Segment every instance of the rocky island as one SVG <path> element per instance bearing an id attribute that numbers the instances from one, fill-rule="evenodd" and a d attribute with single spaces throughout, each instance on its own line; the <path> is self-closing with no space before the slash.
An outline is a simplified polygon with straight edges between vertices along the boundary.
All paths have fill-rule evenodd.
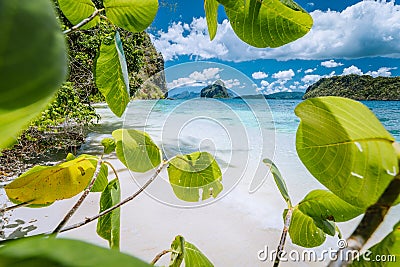
<path id="1" fill-rule="evenodd" d="M 224 82 L 220 80 L 216 80 L 212 85 L 209 85 L 201 90 L 200 95 L 200 97 L 211 98 L 231 98 L 226 87 L 225 86 Z"/>
<path id="2" fill-rule="evenodd" d="M 303 99 L 322 96 L 337 96 L 349 98 L 357 100 L 400 100 L 400 77 L 378 77 L 374 78 L 368 75 L 361 75 L 350 74 L 352 75 L 336 76 L 329 78 L 323 78 L 318 81 L 309 87 L 308 88 L 305 93 Z"/>

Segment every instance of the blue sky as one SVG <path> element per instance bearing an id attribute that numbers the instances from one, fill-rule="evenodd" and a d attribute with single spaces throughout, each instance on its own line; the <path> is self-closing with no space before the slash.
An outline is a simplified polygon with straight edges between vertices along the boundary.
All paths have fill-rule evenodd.
<path id="1" fill-rule="evenodd" d="M 310 85 L 321 78 L 335 75 L 352 74 L 368 74 L 374 76 L 399 76 L 400 40 L 400 1 L 375 1 L 371 0 L 361 1 L 352 0 L 342 1 L 306 1 L 300 0 L 296 2 L 310 13 L 314 20 L 314 25 L 311 31 L 303 38 L 282 47 L 273 49 L 259 49 L 251 47 L 235 37 L 221 5 L 219 12 L 219 26 L 217 34 L 214 40 L 210 42 L 204 16 L 203 1 L 199 0 L 192 1 L 184 0 L 180 1 L 162 0 L 158 14 L 149 31 L 156 47 L 164 56 L 166 68 L 186 62 L 206 61 L 225 64 L 242 72 L 253 80 L 254 84 L 251 89 L 255 92 L 270 93 L 285 91 L 304 91 Z M 203 70 L 196 69 L 192 71 L 202 75 L 192 75 L 186 71 L 185 76 L 171 78 L 167 76 L 170 86 L 179 85 L 179 81 L 187 81 L 194 77 L 200 77 L 200 82 L 207 84 L 220 77 L 223 67 L 208 68 L 206 63 Z M 232 87 L 241 87 L 240 82 L 231 79 L 227 82 Z"/>

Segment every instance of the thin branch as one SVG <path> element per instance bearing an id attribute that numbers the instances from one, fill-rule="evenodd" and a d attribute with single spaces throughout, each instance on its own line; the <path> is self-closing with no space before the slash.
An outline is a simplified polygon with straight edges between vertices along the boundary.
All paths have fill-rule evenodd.
<path id="1" fill-rule="evenodd" d="M 72 32 L 77 30 L 91 21 L 102 11 L 105 9 L 96 9 L 93 13 L 92 15 L 91 15 L 87 18 L 83 20 L 69 29 L 66 30 L 62 33 L 64 34 L 68 34 Z"/>
<path id="2" fill-rule="evenodd" d="M 347 240 L 347 247 L 339 250 L 335 258 L 338 260 L 334 261 L 331 261 L 328 266 L 331 267 L 338 267 L 349 266 L 352 261 L 351 257 L 339 257 L 342 255 L 352 255 L 348 253 L 351 253 L 353 251 L 360 251 L 366 243 L 382 222 L 391 207 L 395 202 L 400 195 L 400 173 L 396 175 L 396 176 L 388 186 L 377 202 L 373 205 L 368 208 L 365 213 L 361 221 L 355 230 L 352 234 Z"/>
<path id="3" fill-rule="evenodd" d="M 291 220 L 293 212 L 293 208 L 290 206 L 286 215 L 285 220 L 284 226 L 281 237 L 280 242 L 278 247 L 276 256 L 274 262 L 274 267 L 278 267 L 280 263 L 281 257 L 282 251 L 283 253 L 285 243 Z"/>
<path id="4" fill-rule="evenodd" d="M 110 166 L 114 173 L 117 179 L 119 180 L 119 178 L 118 173 L 114 167 L 111 163 L 107 161 L 103 161 L 103 163 L 108 165 L 109 166 Z"/>
<path id="5" fill-rule="evenodd" d="M 165 250 L 163 251 L 155 256 L 156 257 L 152 260 L 150 264 L 152 265 L 156 265 L 154 264 L 159 260 L 160 260 L 161 257 L 173 251 L 171 250 Z"/>
<path id="6" fill-rule="evenodd" d="M 100 168 L 102 161 L 103 160 L 99 159 L 96 166 L 96 170 L 91 181 L 77 202 L 65 216 L 63 219 L 54 230 L 52 233 L 56 235 L 57 235 L 66 224 L 73 215 L 78 209 L 81 205 L 90 192 L 100 172 Z"/>
<path id="7" fill-rule="evenodd" d="M 159 166 L 152 177 L 137 191 L 132 195 L 125 199 L 119 203 L 113 206 L 94 216 L 89 218 L 87 218 L 83 221 L 79 223 L 72 225 L 62 229 L 60 233 L 75 229 L 87 224 L 109 213 L 125 204 L 129 202 L 135 198 L 147 188 L 156 178 L 162 170 L 166 164 L 165 161 L 163 164 Z"/>
<path id="8" fill-rule="evenodd" d="M 29 201 L 25 202 L 15 205 L 1 209 L 0 212 L 1 213 L 7 212 L 18 208 L 27 206 L 32 202 L 35 200 L 31 200 L 33 201 Z"/>

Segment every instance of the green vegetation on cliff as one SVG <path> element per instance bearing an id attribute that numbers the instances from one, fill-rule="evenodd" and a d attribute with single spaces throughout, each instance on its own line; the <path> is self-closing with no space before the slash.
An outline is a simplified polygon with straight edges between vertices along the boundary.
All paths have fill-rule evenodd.
<path id="1" fill-rule="evenodd" d="M 213 84 L 206 87 L 201 90 L 200 97 L 211 98 L 230 98 L 230 97 L 223 81 L 219 80 L 218 80 L 213 83 Z"/>
<path id="2" fill-rule="evenodd" d="M 337 96 L 349 98 L 357 100 L 400 100 L 400 77 L 378 77 L 374 78 L 367 75 L 358 76 L 360 75 L 350 74 L 352 75 L 336 76 L 329 78 L 322 78 L 307 89 L 303 99 L 305 99 L 322 96 Z"/>

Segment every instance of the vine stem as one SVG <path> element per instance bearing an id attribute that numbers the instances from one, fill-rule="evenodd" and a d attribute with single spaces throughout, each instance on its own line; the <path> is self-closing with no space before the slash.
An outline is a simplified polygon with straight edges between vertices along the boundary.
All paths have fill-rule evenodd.
<path id="1" fill-rule="evenodd" d="M 150 264 L 152 265 L 156 265 L 154 264 L 159 260 L 160 260 L 161 257 L 173 251 L 171 250 L 163 250 L 163 251 L 156 255 L 154 259 L 152 260 Z"/>
<path id="2" fill-rule="evenodd" d="M 293 207 L 290 205 L 287 213 L 285 217 L 285 221 L 284 226 L 280 240 L 277 250 L 276 256 L 275 258 L 273 267 L 278 267 L 280 263 L 281 257 L 282 252 L 283 252 L 286 239 L 290 224 L 293 212 Z"/>
<path id="3" fill-rule="evenodd" d="M 63 34 L 68 34 L 77 30 L 81 27 L 85 25 L 94 19 L 100 12 L 104 10 L 104 8 L 102 9 L 97 9 L 87 18 L 83 20 L 69 29 L 68 29 L 64 31 L 63 30 Z"/>
<path id="4" fill-rule="evenodd" d="M 91 222 L 109 213 L 134 199 L 141 193 L 155 180 L 166 164 L 166 162 L 163 162 L 163 164 L 159 166 L 152 177 L 137 191 L 132 195 L 125 199 L 119 203 L 113 206 L 94 216 L 89 218 L 87 218 L 83 221 L 79 223 L 66 227 L 60 230 L 60 233 L 68 231 L 74 229 L 78 228 Z"/>
<path id="5" fill-rule="evenodd" d="M 100 167 L 102 162 L 101 158 L 100 158 L 97 163 L 95 172 L 92 179 L 87 187 L 81 196 L 75 204 L 65 216 L 63 219 L 53 231 L 52 234 L 57 235 L 69 220 L 78 209 L 86 198 L 90 192 L 95 183 L 96 180 L 100 172 Z"/>
<path id="6" fill-rule="evenodd" d="M 340 249 L 337 253 L 335 259 L 338 259 L 335 261 L 331 261 L 327 267 L 342 267 L 349 266 L 352 262 L 353 258 L 345 256 L 350 254 L 354 251 L 360 251 L 366 243 L 382 222 L 391 207 L 395 202 L 400 195 L 400 172 L 392 181 L 381 196 L 378 201 L 367 209 L 361 221 L 355 230 L 352 234 L 347 240 L 347 247 Z"/>

